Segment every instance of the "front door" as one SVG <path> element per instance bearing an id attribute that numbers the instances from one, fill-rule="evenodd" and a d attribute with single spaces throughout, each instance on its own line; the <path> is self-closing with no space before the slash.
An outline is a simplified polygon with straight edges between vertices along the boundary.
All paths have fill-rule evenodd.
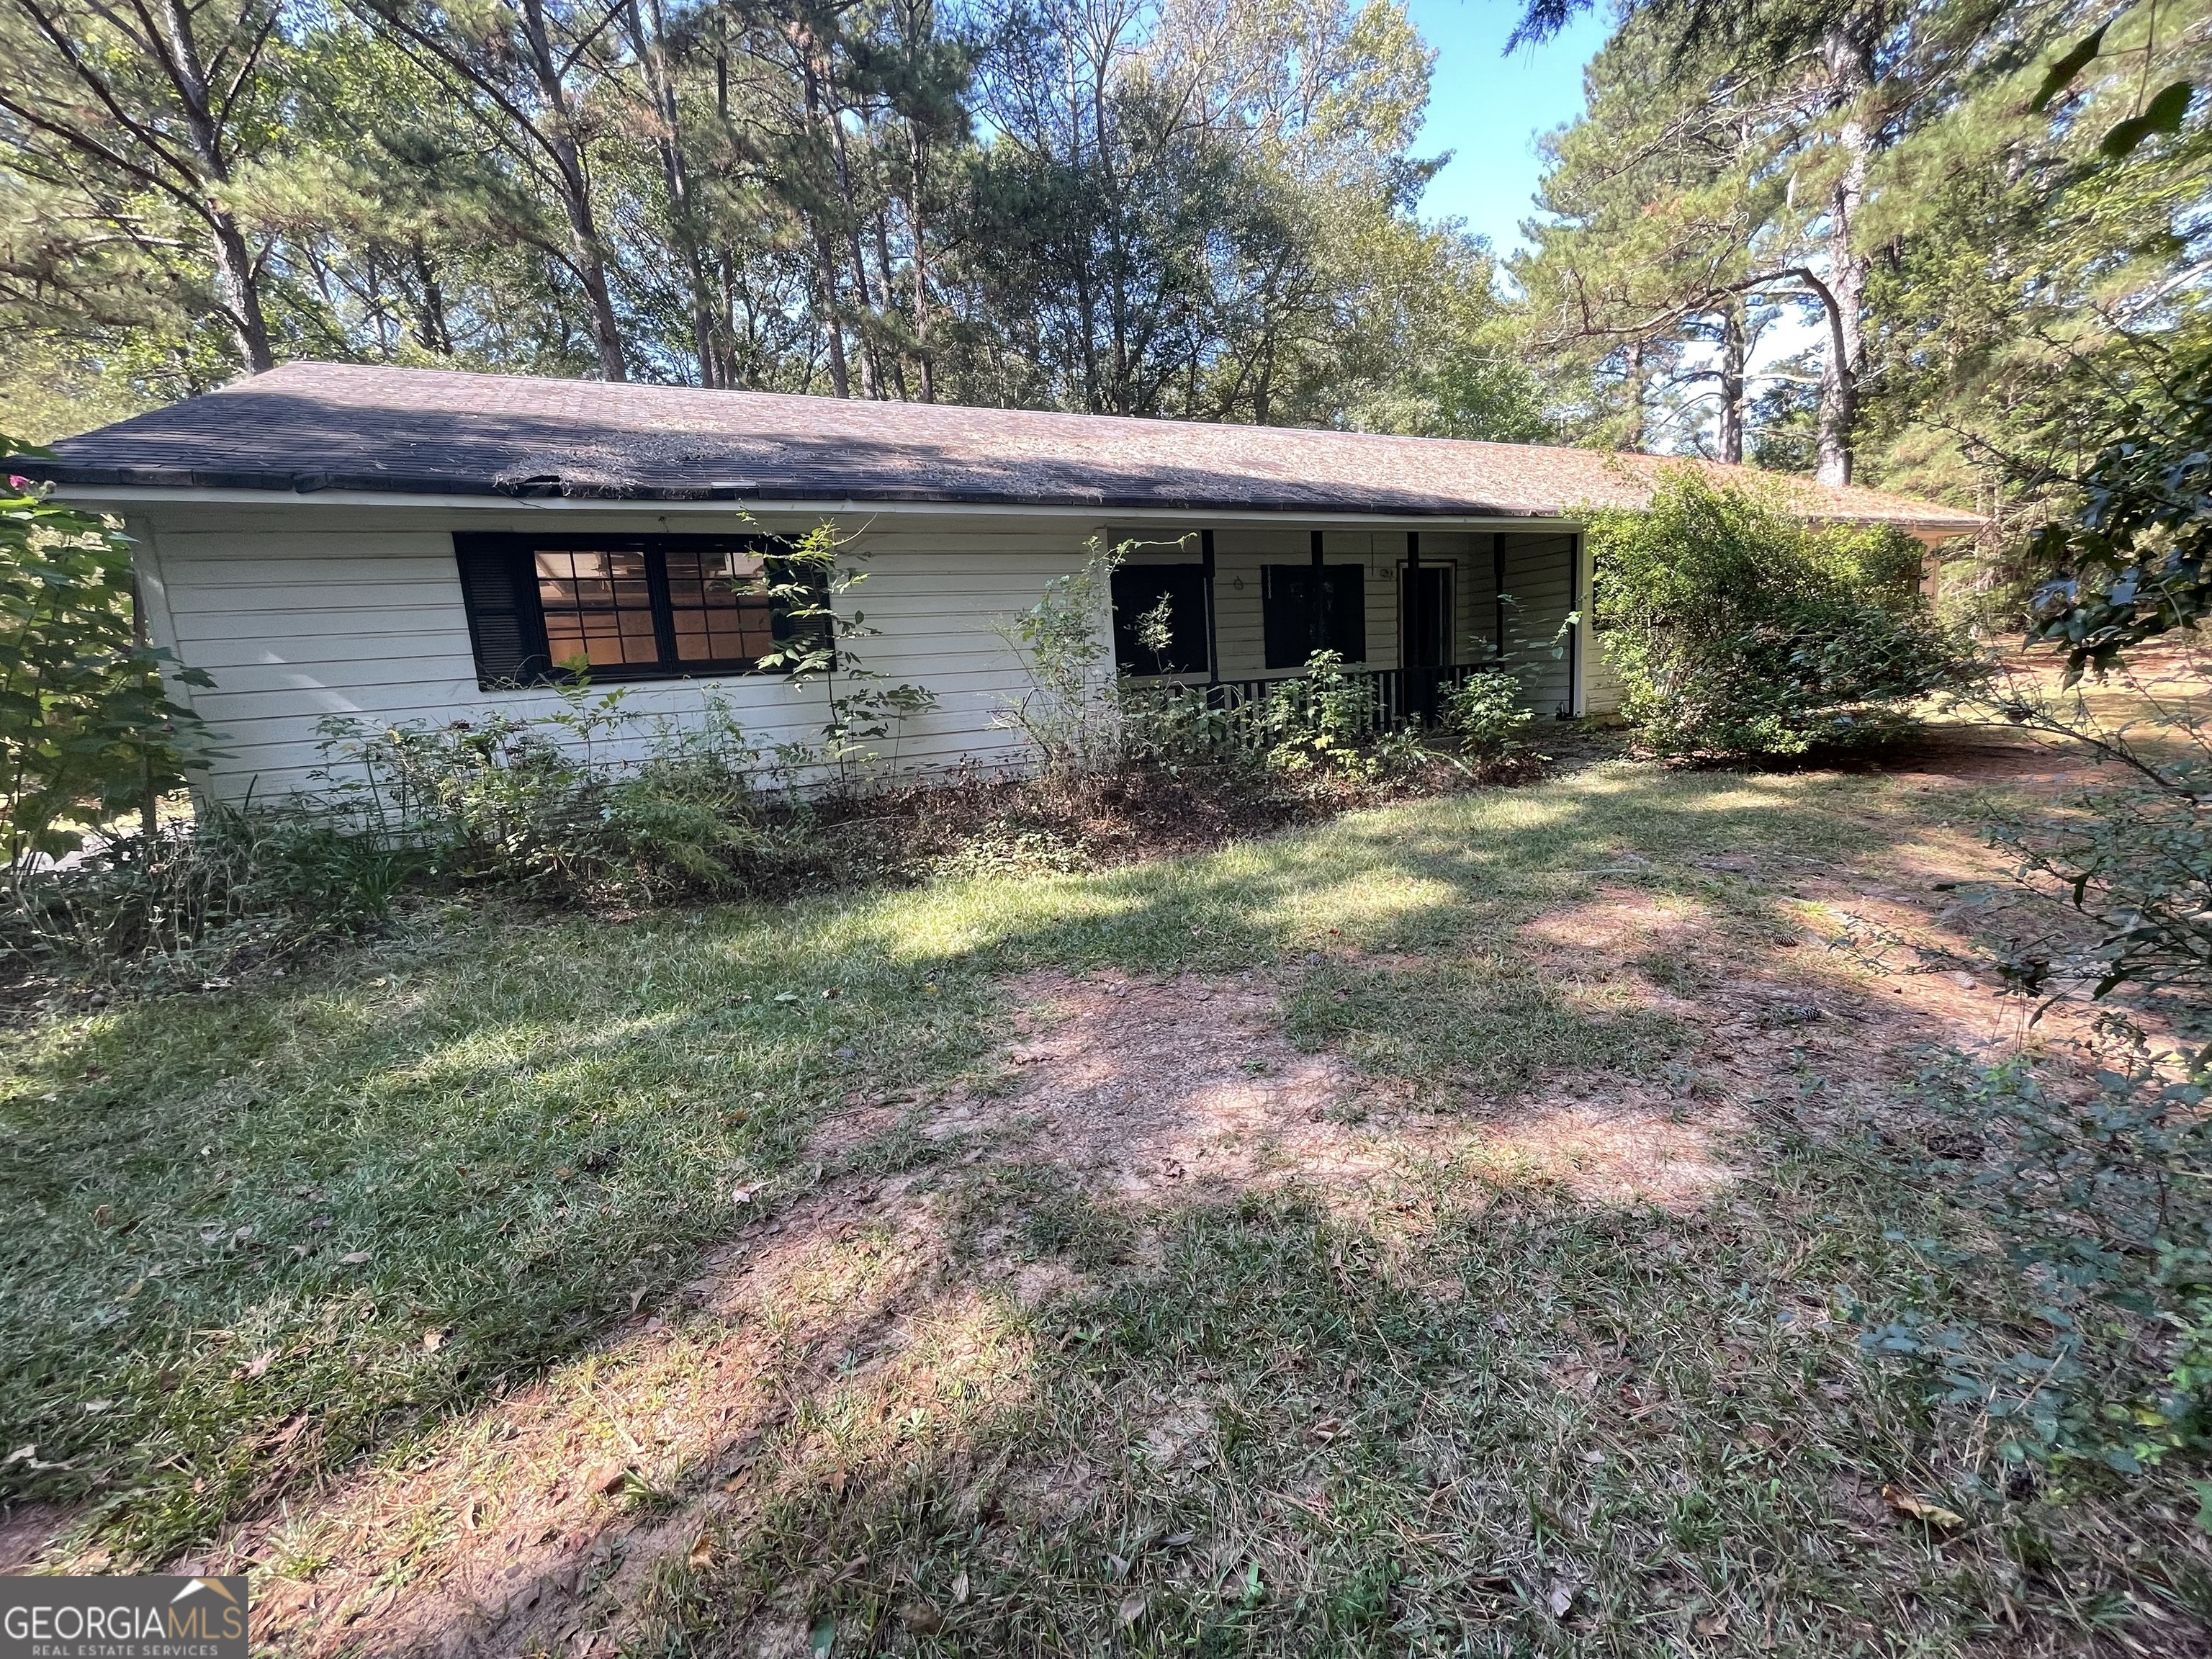
<path id="1" fill-rule="evenodd" d="M 1436 723 L 1441 671 L 1449 666 L 1452 656 L 1451 571 L 1449 566 L 1425 564 L 1401 568 L 1401 706 L 1404 717 L 1426 724 Z"/>
<path id="2" fill-rule="evenodd" d="M 1450 568 L 1443 564 L 1401 568 L 1401 663 L 1406 668 L 1437 668 L 1449 665 L 1451 659 L 1451 618 Z"/>

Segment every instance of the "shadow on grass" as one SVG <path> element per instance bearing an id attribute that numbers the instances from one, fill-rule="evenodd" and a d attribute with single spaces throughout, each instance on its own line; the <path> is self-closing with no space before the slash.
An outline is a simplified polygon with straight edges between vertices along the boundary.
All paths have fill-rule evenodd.
<path id="1" fill-rule="evenodd" d="M 1955 1453 L 1917 1391 L 1863 1364 L 1838 1305 L 1911 1294 L 1923 1267 L 1893 1236 L 1928 1225 L 1934 1206 L 1863 1161 L 1783 1148 L 1731 1205 L 1691 1214 L 1583 1201 L 1478 1153 L 1407 1168 L 1384 1202 L 1362 1210 L 1295 1186 L 1229 1202 L 1132 1206 L 1006 1169 L 950 1173 L 863 1225 L 794 1211 L 802 1236 L 769 1242 L 726 1300 L 557 1371 L 483 1425 L 456 1425 L 338 1525 L 309 1517 L 260 1541 L 289 1580 L 262 1586 L 267 1635 L 291 1651 L 1121 1652 L 1460 1653 L 1955 1651 L 2000 1623 L 2035 1650 L 2084 1651 L 2131 1624 L 2178 1653 L 2202 1637 L 2202 1544 L 2173 1522 L 2099 1504 L 1968 1503 L 1966 1528 L 1946 1537 L 1891 1511 L 1881 1489 L 1935 1490 Z M 963 1235 L 1007 1204 L 1045 1218 L 1005 1258 L 975 1255 Z M 1039 1298 L 1016 1289 L 1036 1266 L 1059 1266 L 1060 1287 Z M 2125 1596 L 2164 1603 L 2138 1621 Z"/>
<path id="2" fill-rule="evenodd" d="M 1595 878 L 1770 925 L 1772 893 L 1688 860 L 1716 848 L 1816 861 L 1870 856 L 1917 826 L 1863 780 L 1686 775 L 1608 766 L 1536 788 L 1420 802 L 1194 859 L 1082 877 L 941 884 L 917 891 L 622 924 L 525 918 L 398 934 L 286 984 L 140 1005 L 14 1037 L 0 1161 L 7 1223 L 0 1413 L 9 1445 L 36 1449 L 0 1474 L 13 1495 L 77 1505 L 74 1559 L 159 1562 L 378 1448 L 390 1458 L 654 1311 L 752 1214 L 806 1193 L 817 1177 L 798 1158 L 811 1125 L 836 1103 L 945 1085 L 992 1048 L 1002 1028 L 994 976 L 1041 965 L 1152 974 L 1302 963 L 1320 990 L 1376 952 L 1449 953 L 1474 939 L 1513 978 L 1512 930 Z M 1490 1039 L 1450 1027 L 1462 967 L 1437 969 L 1419 1039 L 1480 1070 Z M 1507 1001 L 1496 1030 L 1533 1056 L 1525 1011 Z M 1306 1020 L 1313 1042 L 1352 1041 L 1333 1013 Z"/>

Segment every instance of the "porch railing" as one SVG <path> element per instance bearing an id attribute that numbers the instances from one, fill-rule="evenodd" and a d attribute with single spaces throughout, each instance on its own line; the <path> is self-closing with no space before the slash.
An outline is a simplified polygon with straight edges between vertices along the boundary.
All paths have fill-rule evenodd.
<path id="1" fill-rule="evenodd" d="M 1480 664 L 1430 667 L 1378 669 L 1346 668 L 1343 678 L 1364 693 L 1360 732 L 1371 735 L 1406 726 L 1437 725 L 1448 692 L 1484 669 Z M 1209 706 L 1224 711 L 1257 710 L 1265 701 L 1304 678 L 1296 672 L 1267 677 L 1223 680 L 1208 684 L 1184 682 L 1185 691 L 1203 694 Z"/>

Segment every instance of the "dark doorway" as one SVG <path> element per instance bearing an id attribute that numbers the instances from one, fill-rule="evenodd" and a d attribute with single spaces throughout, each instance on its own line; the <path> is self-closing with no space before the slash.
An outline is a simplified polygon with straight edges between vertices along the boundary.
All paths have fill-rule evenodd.
<path id="1" fill-rule="evenodd" d="M 1401 708 L 1406 717 L 1432 725 L 1437 718 L 1439 684 L 1452 659 L 1452 617 L 1451 568 L 1445 565 L 1416 564 L 1401 568 Z"/>

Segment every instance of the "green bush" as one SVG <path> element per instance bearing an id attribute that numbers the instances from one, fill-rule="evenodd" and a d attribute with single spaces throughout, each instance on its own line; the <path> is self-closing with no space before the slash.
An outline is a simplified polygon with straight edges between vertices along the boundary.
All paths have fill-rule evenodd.
<path id="1" fill-rule="evenodd" d="M 1589 532 L 1597 558 L 1599 639 L 1625 685 L 1624 712 L 1653 753 L 1676 757 L 1788 757 L 1825 745 L 1858 745 L 1891 737 L 1910 724 L 1910 708 L 1962 672 L 1963 647 L 1937 623 L 1917 587 L 1923 549 L 1902 532 L 1879 526 L 1808 524 L 1737 489 L 1718 487 L 1686 467 L 1666 473 L 1648 510 L 1604 510 L 1592 518 Z"/>
<path id="2" fill-rule="evenodd" d="M 64 866 L 18 871 L 0 910 L 0 951 L 19 971 L 151 988 L 220 980 L 257 963 L 283 956 L 325 935 L 353 932 L 381 920 L 422 861 L 413 850 L 380 842 L 313 815 L 214 806 L 199 817 L 104 842 Z"/>
<path id="3" fill-rule="evenodd" d="M 1439 710 L 1439 726 L 1463 756 L 1478 762 L 1497 762 L 1518 751 L 1520 737 L 1534 716 L 1527 704 L 1520 682 L 1510 673 L 1492 670 L 1474 673 L 1446 691 Z"/>
<path id="4" fill-rule="evenodd" d="M 2212 1156 L 2203 1085 L 2139 1059 L 2126 1070 L 2101 1072 L 2087 1085 L 2055 1084 L 2024 1064 L 1934 1073 L 1927 1080 L 1945 1149 L 1921 1173 L 1964 1200 L 1954 1237 L 1905 1241 L 1984 1305 L 1980 1319 L 1961 1319 L 1962 1296 L 1937 1296 L 1942 1315 L 1911 1310 L 1863 1332 L 1863 1346 L 1924 1372 L 1936 1404 L 1982 1415 L 2001 1460 L 2063 1470 L 2087 1464 L 2130 1476 L 2172 1457 L 2198 1457 L 2212 1447 Z"/>
<path id="5" fill-rule="evenodd" d="M 1208 687 L 1168 681 L 1124 680 L 1119 684 L 1123 751 L 1129 759 L 1178 771 L 1194 767 L 1224 769 L 1262 782 L 1263 763 L 1249 709 L 1225 707 L 1216 701 Z"/>
<path id="6" fill-rule="evenodd" d="M 1369 688 L 1346 673 L 1341 657 L 1331 651 L 1314 653 L 1300 676 L 1277 684 L 1257 707 L 1261 744 L 1267 765 L 1277 772 L 1294 775 L 1308 772 L 1364 774 L 1371 769 L 1379 739 L 1373 696 Z"/>
<path id="7" fill-rule="evenodd" d="M 88 830 L 135 807 L 150 829 L 155 798 L 182 785 L 185 766 L 207 750 L 207 734 L 195 715 L 169 701 L 161 678 L 165 665 L 180 679 L 200 687 L 212 684 L 204 673 L 179 668 L 138 636 L 132 606 L 130 542 L 113 524 L 94 514 L 52 501 L 46 488 L 13 477 L 0 482 L 0 827 L 9 870 L 79 848 Z"/>
<path id="8" fill-rule="evenodd" d="M 815 860 L 804 800 L 792 789 L 763 789 L 757 780 L 774 770 L 716 701 L 696 723 L 640 719 L 626 709 L 623 692 L 597 694 L 571 690 L 563 712 L 538 720 L 500 715 L 482 722 L 371 728 L 349 720 L 326 723 L 325 791 L 310 810 L 338 833 L 413 854 L 434 878 L 491 884 L 539 898 L 660 902 L 686 895 L 735 896 L 758 891 Z M 787 767 L 814 758 L 785 756 Z"/>

